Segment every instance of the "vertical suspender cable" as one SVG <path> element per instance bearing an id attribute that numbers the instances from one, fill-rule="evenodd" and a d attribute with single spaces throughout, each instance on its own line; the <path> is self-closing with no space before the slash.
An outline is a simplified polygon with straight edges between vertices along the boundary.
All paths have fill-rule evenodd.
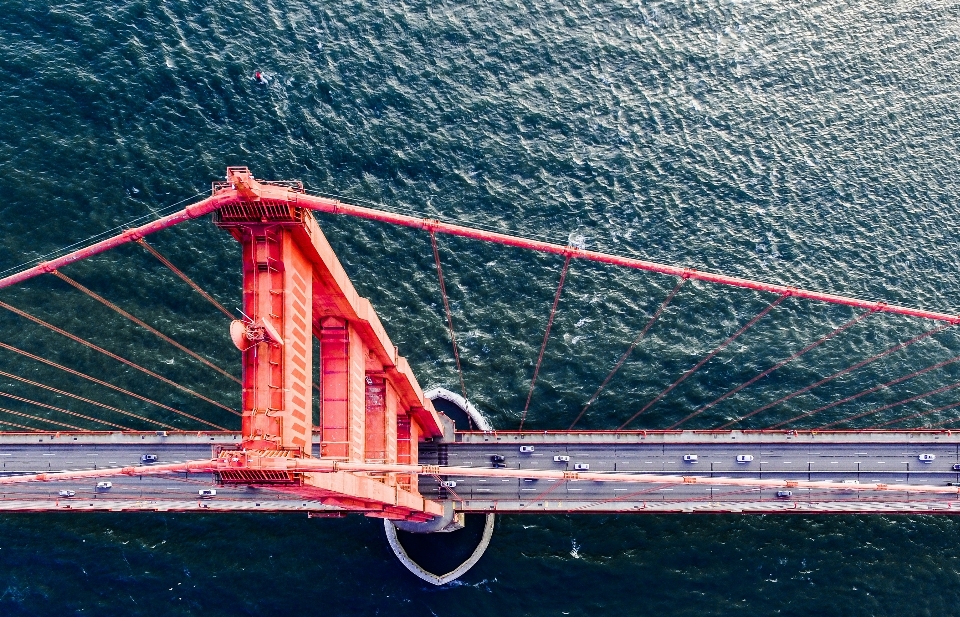
<path id="1" fill-rule="evenodd" d="M 83 432 L 91 432 L 90 429 L 84 429 L 73 425 L 36 416 L 0 407 L 0 412 L 7 413 L 13 415 L 51 424 L 66 428 L 72 430 Z M 41 429 L 32 429 L 36 431 Z M 18 427 L 21 425 L 13 425 Z"/>
<path id="2" fill-rule="evenodd" d="M 960 387 L 960 382 L 944 386 L 919 394 L 858 414 L 824 425 L 816 430 L 829 428 L 839 424 L 851 421 L 877 413 L 924 398 L 955 389 Z"/>
<path id="3" fill-rule="evenodd" d="M 161 408 L 219 430 L 226 431 L 227 429 L 177 409 L 154 400 L 119 387 L 115 385 L 43 358 L 2 342 L 0 342 L 0 348 L 8 350 L 74 375 L 84 379 Z"/>
<path id="4" fill-rule="evenodd" d="M 901 417 L 869 427 L 865 430 L 876 430 L 890 425 L 895 424 L 912 419 L 929 415 L 942 411 L 960 406 L 960 400 L 928 411 L 915 413 L 910 415 Z M 932 427 L 936 427 L 951 422 L 956 421 L 956 418 L 952 418 L 929 426 Z"/>
<path id="5" fill-rule="evenodd" d="M 872 387 L 802 414 L 788 420 L 783 421 L 769 427 L 774 429 L 801 419 L 807 418 L 820 412 L 857 399 L 874 392 L 895 385 L 944 366 L 960 361 L 959 355 L 913 372 L 909 374 Z M 824 429 L 841 423 L 858 419 L 875 412 L 871 411 L 853 415 L 843 419 L 818 428 Z M 934 394 L 938 392 L 931 392 L 927 394 Z"/>
<path id="6" fill-rule="evenodd" d="M 746 419 L 831 381 L 845 374 L 849 373 L 928 337 L 938 333 L 955 324 L 945 323 L 912 338 L 907 341 L 900 343 L 881 352 L 805 387 L 754 410 L 745 415 L 734 419 L 721 426 L 717 430 L 723 430 Z"/>
<path id="7" fill-rule="evenodd" d="M 143 248 L 149 252 L 164 265 L 196 291 L 216 308 L 227 316 L 231 320 L 235 319 L 234 315 L 191 279 L 174 265 L 154 248 L 141 238 L 137 241 Z"/>
<path id="8" fill-rule="evenodd" d="M 567 430 L 572 430 L 588 409 L 597 398 L 609 382 L 622 366 L 635 348 L 645 336 L 667 306 L 672 300 L 687 279 L 682 277 L 674 288 L 666 297 L 638 335 L 619 359 L 595 392 L 586 403 L 579 414 L 571 424 Z"/>
<path id="9" fill-rule="evenodd" d="M 43 430 L 19 424 L 6 421 L 0 421 L 0 424 L 30 431 L 35 432 L 44 432 Z"/>
<path id="10" fill-rule="evenodd" d="M 241 385 L 240 379 L 164 334 L 129 313 L 71 278 L 58 271 L 52 271 L 54 275 L 75 288 L 136 324 L 205 365 Z"/>
<path id="11" fill-rule="evenodd" d="M 698 370 L 718 353 L 735 340 L 777 306 L 789 296 L 789 292 L 782 294 L 737 331 L 708 354 L 699 362 L 685 373 L 678 379 L 649 402 L 639 411 L 632 416 L 616 430 L 622 430 L 639 416 L 645 412 L 691 375 Z"/>
<path id="12" fill-rule="evenodd" d="M 77 336 L 65 331 L 4 302 L 0 301 L 0 308 L 6 309 L 62 335 L 72 340 L 110 357 L 122 363 L 196 397 L 235 415 L 240 416 L 239 412 L 160 375 L 149 370 L 133 362 L 97 346 Z"/>
<path id="13" fill-rule="evenodd" d="M 955 402 L 929 411 L 911 416 L 897 419 L 892 422 L 885 423 L 878 426 L 885 426 L 889 424 L 900 422 L 915 417 L 925 415 L 953 408 L 960 406 L 960 402 Z M 924 428 L 933 428 L 940 427 L 946 424 L 957 422 L 960 418 L 953 417 L 930 425 Z M 870 427 L 874 429 L 878 427 Z"/>
<path id="14" fill-rule="evenodd" d="M 522 413 L 519 429 L 522 430 L 530 404 L 535 385 L 541 365 L 545 349 L 547 344 L 566 276 L 573 253 L 567 252 L 555 296 L 552 306 L 538 358 L 533 375 L 525 406 Z"/>
<path id="15" fill-rule="evenodd" d="M 109 426 L 124 431 L 132 431 L 131 428 L 68 410 L 40 402 L 14 395 L 6 392 L 0 391 L 0 395 L 11 399 L 41 407 L 56 411 Z"/>
<path id="16" fill-rule="evenodd" d="M 808 345 L 799 351 L 759 374 L 746 382 L 727 392 L 718 398 L 701 407 L 678 422 L 670 426 L 667 430 L 674 430 L 684 423 L 722 401 L 754 383 L 790 362 L 810 351 L 851 327 L 866 317 L 876 312 L 871 310 L 860 314 L 832 332 Z"/>
<path id="17" fill-rule="evenodd" d="M 448 298 L 446 291 L 441 262 L 438 249 L 435 233 L 431 231 L 430 237 L 438 275 L 440 289 L 446 314 L 447 322 L 462 393 L 465 401 L 467 396 L 456 338 Z"/>
<path id="18" fill-rule="evenodd" d="M 12 374 L 0 370 L 0 376 L 6 377 L 12 379 L 68 397 L 130 417 L 140 420 L 149 424 L 154 424 L 163 428 L 176 431 L 176 427 L 154 420 L 114 407 L 68 392 Z"/>

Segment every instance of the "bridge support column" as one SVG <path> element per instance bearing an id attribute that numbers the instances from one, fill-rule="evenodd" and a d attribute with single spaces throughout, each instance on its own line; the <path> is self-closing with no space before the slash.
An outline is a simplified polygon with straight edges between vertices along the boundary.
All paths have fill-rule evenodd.
<path id="1" fill-rule="evenodd" d="M 320 412 L 319 417 L 320 457 L 348 462 L 417 463 L 418 440 L 452 438 L 453 423 L 437 412 L 421 390 L 406 361 L 391 342 L 370 303 L 359 296 L 310 212 L 296 205 L 303 188 L 297 183 L 256 181 L 246 168 L 228 168 L 227 182 L 215 184 L 214 190 L 235 189 L 239 200 L 217 212 L 214 219 L 243 245 L 243 301 L 246 323 L 234 322 L 230 332 L 243 353 L 243 397 L 242 448 L 249 450 L 283 450 L 281 456 L 310 457 L 312 448 L 312 335 L 320 342 Z M 394 474 L 370 475 L 346 472 L 289 474 L 278 478 L 255 470 L 232 469 L 222 472 L 222 480 L 247 483 L 270 482 L 279 490 L 322 496 L 323 500 L 374 516 L 399 520 L 425 521 L 444 514 L 440 503 L 422 499 L 415 477 L 394 478 Z"/>
<path id="2" fill-rule="evenodd" d="M 281 226 L 256 225 L 245 228 L 240 239 L 243 246 L 243 307 L 250 320 L 239 342 L 242 347 L 243 386 L 242 401 L 242 430 L 244 447 L 251 449 L 293 449 L 309 453 L 312 422 L 312 370 L 311 313 L 312 279 L 310 265 L 292 239 L 290 231 Z"/>

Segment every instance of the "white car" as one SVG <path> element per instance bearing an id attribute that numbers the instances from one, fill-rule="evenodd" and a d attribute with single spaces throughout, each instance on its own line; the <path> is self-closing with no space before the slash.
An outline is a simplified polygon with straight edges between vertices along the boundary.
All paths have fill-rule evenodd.
<path id="1" fill-rule="evenodd" d="M 935 461 L 935 455 L 931 454 L 921 453 L 923 454 L 919 454 L 918 459 L 921 462 L 929 463 Z"/>
<path id="2" fill-rule="evenodd" d="M 698 460 L 698 456 L 695 454 L 688 454 L 683 456 L 683 461 L 685 462 L 692 463 L 696 463 Z"/>
<path id="3" fill-rule="evenodd" d="M 76 493 L 72 490 L 60 490 L 57 494 L 61 497 L 65 497 L 67 498 L 74 497 Z"/>
<path id="4" fill-rule="evenodd" d="M 215 497 L 218 492 L 214 489 L 200 489 L 198 492 L 198 496 L 205 499 Z"/>
<path id="5" fill-rule="evenodd" d="M 111 488 L 112 488 L 112 482 L 108 481 L 101 481 L 96 484 L 96 489 L 99 490 L 107 490 Z"/>
<path id="6" fill-rule="evenodd" d="M 458 485 L 456 481 L 449 480 L 447 481 L 442 481 L 440 484 L 441 487 L 446 488 L 454 488 Z"/>
<path id="7" fill-rule="evenodd" d="M 738 455 L 736 458 L 736 462 L 739 463 L 748 463 L 753 461 L 755 456 L 751 455 Z"/>
<path id="8" fill-rule="evenodd" d="M 574 470 L 579 471 L 588 471 L 589 469 L 589 464 L 585 463 L 575 463 L 574 466 Z"/>
<path id="9" fill-rule="evenodd" d="M 535 451 L 535 447 L 533 446 L 520 446 L 519 448 L 519 452 L 522 453 L 531 453 Z"/>
<path id="10" fill-rule="evenodd" d="M 557 455 L 553 457 L 554 462 L 569 462 L 570 460 L 570 456 L 564 455 Z"/>

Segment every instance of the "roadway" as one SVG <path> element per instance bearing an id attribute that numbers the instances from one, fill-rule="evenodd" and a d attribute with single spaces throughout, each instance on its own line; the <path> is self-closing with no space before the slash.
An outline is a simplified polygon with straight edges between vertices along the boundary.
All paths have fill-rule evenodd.
<path id="1" fill-rule="evenodd" d="M 826 434 L 686 433 L 663 434 L 537 433 L 514 434 L 458 433 L 456 444 L 421 443 L 419 463 L 471 467 L 492 467 L 491 456 L 504 456 L 504 464 L 511 469 L 572 470 L 577 463 L 588 464 L 590 472 L 637 473 L 769 479 L 850 481 L 849 492 L 793 488 L 789 499 L 777 498 L 776 489 L 678 484 L 628 484 L 592 481 L 443 477 L 458 484 L 452 489 L 441 488 L 433 477 L 421 476 L 420 489 L 427 498 L 453 501 L 457 510 L 481 512 L 772 512 L 795 511 L 824 512 L 960 512 L 957 494 L 908 495 L 895 489 L 898 484 L 935 484 L 960 483 L 960 474 L 951 468 L 960 462 L 960 435 L 942 433 Z M 333 514 L 334 508 L 268 487 L 251 488 L 244 485 L 217 485 L 212 474 L 173 474 L 161 476 L 113 476 L 111 489 L 96 490 L 96 479 L 3 485 L 0 489 L 0 511 L 72 510 L 226 510 L 301 511 Z M 104 434 L 90 435 L 53 434 L 40 436 L 0 434 L 0 474 L 6 475 L 111 468 L 139 465 L 143 454 L 156 454 L 158 464 L 210 458 L 218 446 L 234 446 L 238 441 L 237 434 Z M 855 482 L 888 484 L 890 491 L 861 490 Z M 214 487 L 217 497 L 201 500 L 198 490 Z M 736 463 L 737 455 L 753 455 L 750 463 Z M 927 464 L 919 460 L 919 454 L 931 454 L 936 458 Z M 534 445 L 534 453 L 519 453 L 520 445 Z M 59 497 L 59 490 L 75 490 L 73 498 Z M 688 453 L 698 456 L 695 463 L 682 460 Z M 569 462 L 554 462 L 554 456 L 570 456 Z"/>
<path id="2" fill-rule="evenodd" d="M 947 434 L 904 435 L 899 441 L 888 436 L 814 435 L 706 435 L 687 432 L 678 439 L 676 434 L 621 437 L 592 434 L 504 434 L 458 434 L 459 443 L 421 445 L 420 463 L 492 467 L 491 457 L 501 455 L 507 468 L 573 470 L 576 464 L 588 464 L 590 472 L 631 473 L 664 473 L 669 475 L 850 482 L 849 492 L 792 488 L 790 498 L 777 497 L 778 489 L 708 486 L 693 483 L 628 485 L 589 481 L 478 478 L 443 476 L 457 483 L 453 489 L 441 488 L 433 477 L 421 476 L 420 491 L 428 498 L 455 500 L 464 511 L 750 511 L 806 510 L 811 511 L 924 511 L 956 506 L 957 495 L 926 495 L 920 498 L 896 491 L 896 484 L 935 484 L 960 483 L 960 474 L 951 468 L 960 462 L 960 441 Z M 888 491 L 860 490 L 859 483 L 887 483 Z M 520 445 L 534 446 L 534 453 L 520 453 Z M 920 462 L 919 454 L 934 455 L 933 462 Z M 751 462 L 737 463 L 737 455 L 753 456 Z M 553 456 L 569 456 L 569 462 L 556 462 Z M 684 462 L 684 455 L 696 455 L 696 462 Z"/>

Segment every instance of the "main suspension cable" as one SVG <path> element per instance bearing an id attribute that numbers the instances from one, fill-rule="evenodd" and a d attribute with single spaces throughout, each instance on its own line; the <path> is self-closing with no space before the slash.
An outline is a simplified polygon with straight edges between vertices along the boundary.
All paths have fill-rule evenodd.
<path id="1" fill-rule="evenodd" d="M 958 355 L 925 368 L 913 372 L 909 374 L 872 387 L 828 404 L 814 410 L 806 412 L 788 420 L 783 421 L 767 428 L 775 429 L 798 420 L 806 418 L 828 409 L 841 405 L 882 389 L 895 385 L 944 366 L 960 361 L 960 355 Z M 841 420 L 823 426 L 818 429 L 825 429 L 830 426 L 857 419 L 875 412 L 868 412 L 861 414 L 857 414 Z"/>
<path id="2" fill-rule="evenodd" d="M 227 309 L 178 268 L 164 256 L 142 238 L 136 241 L 146 250 L 164 265 L 196 291 L 216 308 L 227 316 L 229 319 L 234 320 L 235 316 Z"/>
<path id="3" fill-rule="evenodd" d="M 562 269 L 559 282 L 551 309 L 543 340 L 540 349 L 536 366 L 532 377 L 527 399 L 520 421 L 519 430 L 522 430 L 532 397 L 538 375 L 542 362 L 546 346 L 548 342 L 551 329 L 554 319 L 572 256 L 572 253 L 567 252 Z"/>
<path id="4" fill-rule="evenodd" d="M 430 236 L 434 258 L 438 275 L 439 283 L 444 306 L 457 370 L 464 400 L 466 400 L 467 396 L 454 327 L 452 319 L 452 315 L 446 291 L 442 268 L 438 247 L 435 234 L 431 231 Z"/>
<path id="5" fill-rule="evenodd" d="M 916 395 L 858 414 L 827 424 L 819 428 L 824 429 L 861 418 L 924 398 L 955 389 L 960 387 L 960 382 L 958 382 Z"/>
<path id="6" fill-rule="evenodd" d="M 130 417 L 140 420 L 148 424 L 154 424 L 163 428 L 172 430 L 176 430 L 176 427 L 154 420 L 96 401 L 37 382 L 4 371 L 0 371 L 0 376 L 6 377 L 12 379 L 68 397 L 124 415 Z"/>
<path id="7" fill-rule="evenodd" d="M 788 293 L 783 293 L 774 301 L 767 306 L 737 331 L 709 353 L 699 362 L 649 402 L 639 411 L 632 416 L 616 430 L 622 430 L 639 416 L 645 412 L 704 365 L 727 346 L 735 340 L 782 302 L 791 295 Z"/>
<path id="8" fill-rule="evenodd" d="M 9 414 L 34 420 L 35 421 L 44 422 L 73 430 L 84 432 L 90 432 L 90 429 L 85 429 L 61 422 L 12 410 L 6 408 L 0 407 L 0 412 L 8 413 Z"/>
<path id="9" fill-rule="evenodd" d="M 20 349 L 0 341 L 0 347 L 71 374 L 137 399 L 206 425 L 221 431 L 227 431 L 228 429 L 182 411 L 149 398 L 104 381 Z"/>
<path id="10" fill-rule="evenodd" d="M 182 204 L 207 194 L 204 192 L 200 192 L 177 202 L 128 221 L 122 225 L 103 231 L 71 244 L 57 249 L 28 261 L 8 268 L 0 272 L 0 276 L 4 276 L 11 272 L 17 271 L 24 267 L 46 260 L 56 255 L 60 255 L 73 249 L 103 237 L 110 236 L 129 228 L 135 224 L 150 218 L 161 216 L 168 212 L 172 211 Z"/>
<path id="11" fill-rule="evenodd" d="M 31 315 L 0 300 L 0 308 L 4 308 L 66 337 L 116 360 L 191 395 L 238 416 L 243 415 L 235 410 L 209 398 L 126 359 L 93 344 L 83 339 Z"/>
<path id="12" fill-rule="evenodd" d="M 803 388 L 760 407 L 742 416 L 736 418 L 717 428 L 717 430 L 723 430 L 746 419 L 802 394 L 860 368 L 928 337 L 938 333 L 955 324 L 945 323 L 879 353 L 831 375 Z"/>
<path id="13" fill-rule="evenodd" d="M 238 384 L 242 383 L 240 379 L 186 347 L 114 304 L 73 279 L 58 271 L 53 271 L 52 274 L 75 288 L 136 324 L 205 365 L 232 380 Z"/>
<path id="14" fill-rule="evenodd" d="M 105 425 L 125 431 L 133 431 L 131 428 L 93 417 L 82 414 L 58 407 L 15 395 L 4 391 L 0 391 L 0 396 L 4 396 L 11 399 L 41 407 L 49 409 Z"/>
<path id="15" fill-rule="evenodd" d="M 595 392 L 586 403 L 579 414 L 567 429 L 571 431 L 615 375 L 623 365 L 636 347 L 644 337 L 683 285 L 687 279 L 681 277 L 676 285 L 663 301 L 644 327 L 619 359 Z"/>
<path id="16" fill-rule="evenodd" d="M 674 430 L 691 419 L 775 371 L 848 329 L 863 319 L 877 312 L 870 310 L 862 313 L 818 340 L 813 342 L 794 354 L 771 367 L 744 383 L 728 391 L 723 395 L 701 407 L 678 422 L 670 426 L 667 430 Z"/>

